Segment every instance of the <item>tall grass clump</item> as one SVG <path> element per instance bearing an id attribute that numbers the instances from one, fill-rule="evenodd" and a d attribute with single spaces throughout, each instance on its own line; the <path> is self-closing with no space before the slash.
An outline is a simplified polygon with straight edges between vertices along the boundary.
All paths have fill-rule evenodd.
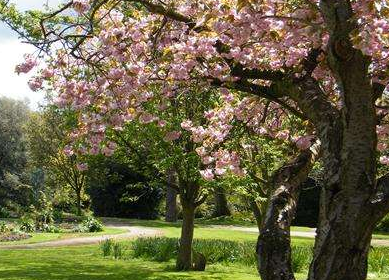
<path id="1" fill-rule="evenodd" d="M 112 254 L 113 250 L 113 243 L 114 243 L 112 239 L 106 239 L 100 243 L 100 250 L 102 251 L 102 255 L 105 257 L 110 256 Z"/>
<path id="2" fill-rule="evenodd" d="M 379 274 L 389 274 L 389 248 L 377 247 L 376 248 L 372 248 L 369 253 L 369 257 L 368 262 L 369 272 L 373 272 Z"/>
<path id="3" fill-rule="evenodd" d="M 147 238 L 141 238 L 137 239 L 132 242 L 132 251 L 133 257 L 138 258 L 144 258 L 154 260 L 159 262 L 163 262 L 168 261 L 176 257 L 178 253 L 179 241 L 177 238 L 153 237 Z"/>
<path id="4" fill-rule="evenodd" d="M 245 241 L 241 242 L 237 241 L 230 241 L 214 239 L 215 240 L 195 239 L 193 243 L 193 251 L 203 254 L 209 264 L 221 263 L 237 263 L 249 266 L 256 266 L 256 255 L 255 253 L 256 243 L 251 241 Z M 148 238 L 140 238 L 132 242 L 132 256 L 136 258 L 143 258 L 161 262 L 168 261 L 177 257 L 178 249 L 179 239 L 175 238 L 157 237 L 150 237 Z M 308 269 L 310 260 L 312 256 L 312 246 L 306 246 L 304 247 L 293 247 L 293 268 L 295 272 L 302 272 Z"/>

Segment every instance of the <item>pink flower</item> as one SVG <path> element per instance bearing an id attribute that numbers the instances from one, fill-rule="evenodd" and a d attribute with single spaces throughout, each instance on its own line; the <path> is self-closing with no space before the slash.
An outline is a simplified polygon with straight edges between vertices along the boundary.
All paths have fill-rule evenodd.
<path id="1" fill-rule="evenodd" d="M 192 121 L 188 120 L 186 120 L 182 122 L 181 125 L 182 129 L 189 131 L 192 127 L 193 125 Z"/>
<path id="2" fill-rule="evenodd" d="M 70 156 L 74 155 L 74 153 L 73 149 L 69 146 L 65 146 L 63 152 L 64 152 L 66 156 L 70 157 Z"/>
<path id="3" fill-rule="evenodd" d="M 90 7 L 89 0 L 74 0 L 73 3 L 73 9 L 77 12 L 81 14 L 87 11 Z"/>
<path id="4" fill-rule="evenodd" d="M 389 156 L 381 156 L 379 160 L 381 164 L 388 165 L 389 165 Z"/>
<path id="5" fill-rule="evenodd" d="M 15 67 L 15 72 L 18 74 L 23 73 L 27 73 L 31 71 L 36 65 L 37 67 L 37 61 L 30 55 L 26 55 L 24 56 L 25 60 L 24 62 L 20 64 Z"/>
<path id="6" fill-rule="evenodd" d="M 212 181 L 214 179 L 214 175 L 211 169 L 207 169 L 205 170 L 201 170 L 200 173 L 203 179 L 207 181 Z"/>
<path id="7" fill-rule="evenodd" d="M 278 132 L 275 137 L 277 138 L 285 141 L 286 140 L 289 138 L 289 131 L 285 130 Z"/>
<path id="8" fill-rule="evenodd" d="M 42 85 L 43 81 L 41 78 L 35 77 L 28 81 L 28 84 L 31 90 L 34 91 L 34 92 L 39 90 L 42 89 Z"/>
<path id="9" fill-rule="evenodd" d="M 76 166 L 78 170 L 82 172 L 88 170 L 88 165 L 85 163 L 78 163 Z"/>
<path id="10" fill-rule="evenodd" d="M 298 138 L 296 142 L 296 144 L 297 148 L 301 150 L 305 150 L 309 148 L 312 144 L 311 141 L 312 141 L 314 137 L 312 136 L 303 136 L 299 138 Z"/>
<path id="11" fill-rule="evenodd" d="M 47 69 L 42 70 L 42 73 L 41 74 L 43 79 L 48 79 L 54 76 L 54 71 L 51 69 L 45 68 Z"/>
<path id="12" fill-rule="evenodd" d="M 181 132 L 177 131 L 173 131 L 166 133 L 166 134 L 164 138 L 164 141 L 169 142 L 175 141 L 176 140 L 180 138 L 181 134 Z"/>
<path id="13" fill-rule="evenodd" d="M 377 146 L 377 150 L 381 152 L 385 151 L 388 147 L 389 146 L 385 143 L 378 143 Z"/>

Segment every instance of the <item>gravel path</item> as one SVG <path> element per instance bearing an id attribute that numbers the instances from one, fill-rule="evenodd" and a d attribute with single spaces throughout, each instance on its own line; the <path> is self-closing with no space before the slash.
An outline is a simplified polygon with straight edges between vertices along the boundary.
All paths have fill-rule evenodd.
<path id="1" fill-rule="evenodd" d="M 62 239 L 37 243 L 30 244 L 10 245 L 0 246 L 0 250 L 3 249 L 35 249 L 40 248 L 61 247 L 83 245 L 95 244 L 103 241 L 107 239 L 113 239 L 117 240 L 122 239 L 130 239 L 140 237 L 151 237 L 160 236 L 163 234 L 160 230 L 149 228 L 133 226 L 130 226 L 122 224 L 106 224 L 105 226 L 107 227 L 120 229 L 128 231 L 128 232 L 120 234 L 104 235 L 99 236 L 83 237 L 79 237 L 66 239 Z"/>

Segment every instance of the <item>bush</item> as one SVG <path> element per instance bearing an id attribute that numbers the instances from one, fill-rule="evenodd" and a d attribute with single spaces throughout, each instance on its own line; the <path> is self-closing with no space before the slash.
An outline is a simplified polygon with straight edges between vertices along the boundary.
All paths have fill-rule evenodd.
<path id="1" fill-rule="evenodd" d="M 23 216 L 19 222 L 19 227 L 21 231 L 28 232 L 34 232 L 36 228 L 35 225 L 35 221 L 31 218 L 27 216 Z"/>
<path id="2" fill-rule="evenodd" d="M 0 209 L 0 218 L 8 218 L 12 215 L 11 214 L 6 208 L 2 207 Z"/>
<path id="3" fill-rule="evenodd" d="M 5 233 L 10 231 L 10 229 L 8 225 L 4 222 L 0 222 L 0 233 Z"/>
<path id="4" fill-rule="evenodd" d="M 87 232 L 99 232 L 103 231 L 103 225 L 99 220 L 95 218 L 90 216 L 91 217 L 87 217 L 83 222 L 81 226 L 85 228 Z"/>
<path id="5" fill-rule="evenodd" d="M 62 231 L 59 228 L 54 225 L 48 224 L 42 224 L 40 230 L 44 232 L 51 233 L 59 233 Z"/>

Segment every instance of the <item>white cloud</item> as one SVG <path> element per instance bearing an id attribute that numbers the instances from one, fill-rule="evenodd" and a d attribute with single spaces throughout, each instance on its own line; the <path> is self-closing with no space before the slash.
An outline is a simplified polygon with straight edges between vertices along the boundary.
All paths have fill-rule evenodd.
<path id="1" fill-rule="evenodd" d="M 31 108 L 36 108 L 38 103 L 43 101 L 44 93 L 42 92 L 32 92 L 28 86 L 27 83 L 31 75 L 24 75 L 26 74 L 17 75 L 14 70 L 16 65 L 23 61 L 23 55 L 26 53 L 30 53 L 35 50 L 32 46 L 20 43 L 17 39 L 12 39 L 8 40 L 0 40 L 0 47 L 0 96 L 5 96 L 17 99 L 29 99 Z"/>

